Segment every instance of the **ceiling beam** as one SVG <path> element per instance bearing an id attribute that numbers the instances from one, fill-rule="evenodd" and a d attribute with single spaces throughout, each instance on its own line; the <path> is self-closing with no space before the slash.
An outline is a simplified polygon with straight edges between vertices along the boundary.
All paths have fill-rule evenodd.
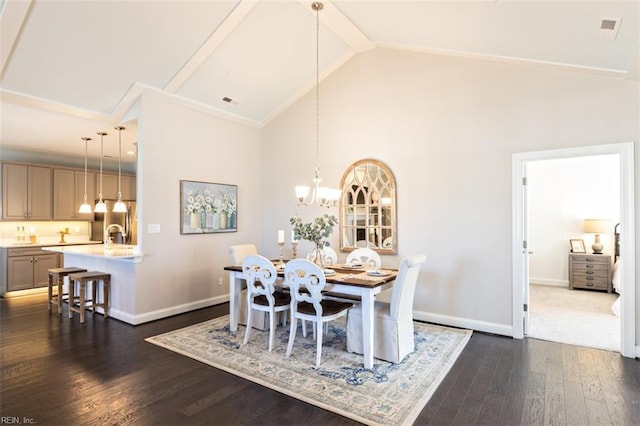
<path id="1" fill-rule="evenodd" d="M 357 52 L 360 52 L 376 48 L 374 43 L 347 17 L 341 12 L 335 4 L 327 0 L 322 0 L 323 8 L 319 15 L 321 22 L 353 49 Z M 302 4 L 307 11 L 315 16 L 316 12 L 312 8 L 313 1 L 303 0 L 298 0 L 299 3 Z"/>
<path id="2" fill-rule="evenodd" d="M 218 27 L 213 31 L 209 37 L 176 74 L 168 84 L 164 87 L 164 91 L 171 93 L 175 93 L 208 58 L 214 51 L 232 32 L 256 5 L 257 0 L 244 0 L 239 2 Z"/>
<path id="3" fill-rule="evenodd" d="M 22 1 L 13 1 L 5 0 L 0 5 L 0 78 L 3 77 L 5 70 L 19 38 L 24 24 L 26 20 L 32 5 L 32 0 Z"/>

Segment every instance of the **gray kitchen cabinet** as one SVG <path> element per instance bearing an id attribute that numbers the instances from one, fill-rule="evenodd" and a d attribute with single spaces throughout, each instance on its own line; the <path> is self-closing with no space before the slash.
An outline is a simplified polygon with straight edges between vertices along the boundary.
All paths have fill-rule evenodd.
<path id="1" fill-rule="evenodd" d="M 2 220 L 52 220 L 52 169 L 49 167 L 10 163 L 2 163 Z"/>

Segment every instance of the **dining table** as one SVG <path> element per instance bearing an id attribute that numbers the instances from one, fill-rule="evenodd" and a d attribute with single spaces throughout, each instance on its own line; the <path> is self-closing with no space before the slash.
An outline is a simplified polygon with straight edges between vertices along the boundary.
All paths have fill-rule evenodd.
<path id="1" fill-rule="evenodd" d="M 373 368 L 374 358 L 373 348 L 375 323 L 374 318 L 374 304 L 376 295 L 392 287 L 397 276 L 397 269 L 377 268 L 373 272 L 370 267 L 353 267 L 349 265 L 331 265 L 329 270 L 325 269 L 326 285 L 324 291 L 359 298 L 362 305 L 362 312 L 363 360 L 364 368 L 369 369 Z M 244 277 L 241 265 L 231 265 L 224 268 L 229 274 L 230 322 L 230 331 L 237 331 L 239 313 L 239 298 L 243 285 Z M 284 278 L 284 266 L 280 261 L 274 261 L 279 276 Z"/>

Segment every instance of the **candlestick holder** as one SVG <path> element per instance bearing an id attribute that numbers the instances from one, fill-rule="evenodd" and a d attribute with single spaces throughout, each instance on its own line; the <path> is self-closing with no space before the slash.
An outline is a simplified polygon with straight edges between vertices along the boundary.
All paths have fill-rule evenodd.
<path id="1" fill-rule="evenodd" d="M 292 257 L 293 259 L 297 258 L 297 248 L 298 242 L 297 240 L 293 240 L 292 243 Z"/>
<path id="2" fill-rule="evenodd" d="M 281 269 L 283 269 L 285 265 L 284 263 L 283 256 L 283 252 L 285 243 L 284 242 L 280 242 L 278 243 L 279 247 L 279 263 L 278 267 Z"/>

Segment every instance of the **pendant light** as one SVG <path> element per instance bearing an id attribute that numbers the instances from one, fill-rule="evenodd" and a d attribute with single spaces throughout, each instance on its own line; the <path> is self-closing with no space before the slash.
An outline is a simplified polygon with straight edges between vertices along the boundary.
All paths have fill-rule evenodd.
<path id="1" fill-rule="evenodd" d="M 108 134 L 104 132 L 96 132 L 101 138 L 101 142 L 100 165 L 100 184 L 99 186 L 100 190 L 99 195 L 99 199 L 98 203 L 94 206 L 94 212 L 99 213 L 106 213 L 107 211 L 106 205 L 103 200 L 103 185 L 102 187 L 103 181 L 103 137 Z"/>
<path id="2" fill-rule="evenodd" d="M 118 172 L 118 191 L 117 195 L 118 199 L 113 208 L 113 212 L 127 212 L 127 208 L 125 204 L 122 200 L 121 183 L 121 132 L 126 128 L 121 126 L 117 126 L 113 128 L 119 131 L 119 152 L 118 167 L 119 165 Z"/>
<path id="3" fill-rule="evenodd" d="M 87 170 L 88 146 L 88 142 L 92 140 L 90 137 L 82 137 L 81 139 L 85 141 L 85 157 L 84 180 L 84 200 L 80 207 L 78 212 L 82 214 L 91 213 L 93 212 L 88 202 L 87 191 Z"/>
<path id="4" fill-rule="evenodd" d="M 341 193 L 339 189 L 320 187 L 321 182 L 319 164 L 319 151 L 320 147 L 319 140 L 319 30 L 320 26 L 319 21 L 319 13 L 323 8 L 323 3 L 319 2 L 313 2 L 312 8 L 316 13 L 316 153 L 315 176 L 312 181 L 313 183 L 312 187 L 306 186 L 295 186 L 296 197 L 298 198 L 298 205 L 309 205 L 315 203 L 324 207 L 332 207 L 336 205 Z M 311 190 L 311 198 L 308 202 L 306 199 Z"/>

